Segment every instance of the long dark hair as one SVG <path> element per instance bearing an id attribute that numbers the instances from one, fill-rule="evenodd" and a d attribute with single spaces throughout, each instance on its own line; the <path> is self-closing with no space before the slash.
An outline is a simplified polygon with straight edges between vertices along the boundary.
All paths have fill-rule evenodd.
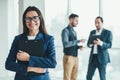
<path id="1" fill-rule="evenodd" d="M 34 6 L 30 6 L 24 11 L 23 16 L 23 33 L 28 33 L 29 31 L 26 25 L 25 20 L 25 19 L 27 12 L 32 11 L 36 11 L 36 12 L 40 18 L 40 22 L 39 31 L 44 34 L 47 34 L 47 32 L 44 21 L 42 14 L 40 10 Z"/>

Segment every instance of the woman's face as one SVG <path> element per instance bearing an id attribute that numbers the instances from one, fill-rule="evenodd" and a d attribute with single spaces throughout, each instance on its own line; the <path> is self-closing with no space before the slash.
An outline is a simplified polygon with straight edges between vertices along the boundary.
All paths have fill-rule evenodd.
<path id="1" fill-rule="evenodd" d="M 29 30 L 30 31 L 34 31 L 39 30 L 40 22 L 40 18 L 37 13 L 36 11 L 31 11 L 27 12 L 25 20 L 26 25 Z"/>

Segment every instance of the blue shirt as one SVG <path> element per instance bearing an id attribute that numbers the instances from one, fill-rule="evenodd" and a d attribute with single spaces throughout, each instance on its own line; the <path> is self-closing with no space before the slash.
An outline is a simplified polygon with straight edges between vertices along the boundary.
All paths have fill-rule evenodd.
<path id="1" fill-rule="evenodd" d="M 64 47 L 66 48 L 71 47 L 76 45 L 81 41 L 77 40 L 69 41 L 69 37 L 70 33 L 68 29 L 66 28 L 68 27 L 64 28 L 61 35 L 62 37 L 62 42 Z M 74 36 L 77 36 L 75 30 L 73 29 L 74 28 L 69 26 L 69 29 L 73 32 Z"/>

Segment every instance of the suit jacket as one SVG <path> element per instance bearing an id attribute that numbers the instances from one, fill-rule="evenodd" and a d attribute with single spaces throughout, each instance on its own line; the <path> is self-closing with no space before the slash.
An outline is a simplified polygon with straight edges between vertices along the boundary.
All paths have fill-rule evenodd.
<path id="1" fill-rule="evenodd" d="M 103 41 L 103 45 L 102 46 L 98 46 L 97 48 L 98 52 L 98 60 L 100 63 L 101 64 L 106 64 L 111 61 L 110 60 L 108 49 L 111 48 L 112 44 L 112 32 L 108 30 L 104 29 L 103 29 L 100 36 L 100 40 Z M 91 47 L 89 46 L 91 43 L 92 36 L 96 34 L 96 30 L 94 30 L 90 32 L 89 39 L 88 38 L 87 46 L 91 48 L 90 58 L 89 59 L 89 64 L 92 60 L 93 56 L 93 48 L 94 46 Z"/>
<path id="2" fill-rule="evenodd" d="M 29 80 L 28 74 L 27 72 L 27 68 L 28 66 L 32 67 L 47 68 L 55 68 L 56 64 L 56 56 L 55 52 L 54 39 L 52 36 L 45 34 L 39 32 L 36 37 L 35 40 L 45 39 L 44 40 L 44 53 L 46 56 L 44 57 L 30 56 L 30 58 L 29 62 L 25 63 L 27 62 L 18 61 L 16 58 L 16 55 L 19 50 L 18 49 L 18 44 L 19 40 L 21 40 L 26 39 L 27 41 L 27 33 L 21 34 L 15 37 L 15 38 L 13 42 L 8 56 L 5 64 L 5 68 L 8 70 L 10 70 L 16 72 L 15 79 L 16 80 Z M 35 75 L 33 79 L 32 77 L 29 79 L 34 80 L 41 80 L 41 77 L 40 76 L 44 77 L 43 76 L 45 75 L 41 75 L 37 76 L 35 78 Z M 45 74 L 49 73 L 48 72 L 48 70 L 47 70 Z"/>

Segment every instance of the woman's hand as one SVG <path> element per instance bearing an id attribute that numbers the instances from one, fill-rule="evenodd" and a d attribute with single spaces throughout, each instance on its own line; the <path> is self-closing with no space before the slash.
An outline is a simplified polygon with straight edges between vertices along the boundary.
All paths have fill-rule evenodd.
<path id="1" fill-rule="evenodd" d="M 20 50 L 17 54 L 17 59 L 21 61 L 29 61 L 30 55 L 28 53 L 21 51 Z"/>
<path id="2" fill-rule="evenodd" d="M 28 67 L 27 70 L 27 72 L 32 72 L 30 71 L 37 73 L 45 73 L 46 71 L 46 69 L 42 68 L 32 67 Z"/>

